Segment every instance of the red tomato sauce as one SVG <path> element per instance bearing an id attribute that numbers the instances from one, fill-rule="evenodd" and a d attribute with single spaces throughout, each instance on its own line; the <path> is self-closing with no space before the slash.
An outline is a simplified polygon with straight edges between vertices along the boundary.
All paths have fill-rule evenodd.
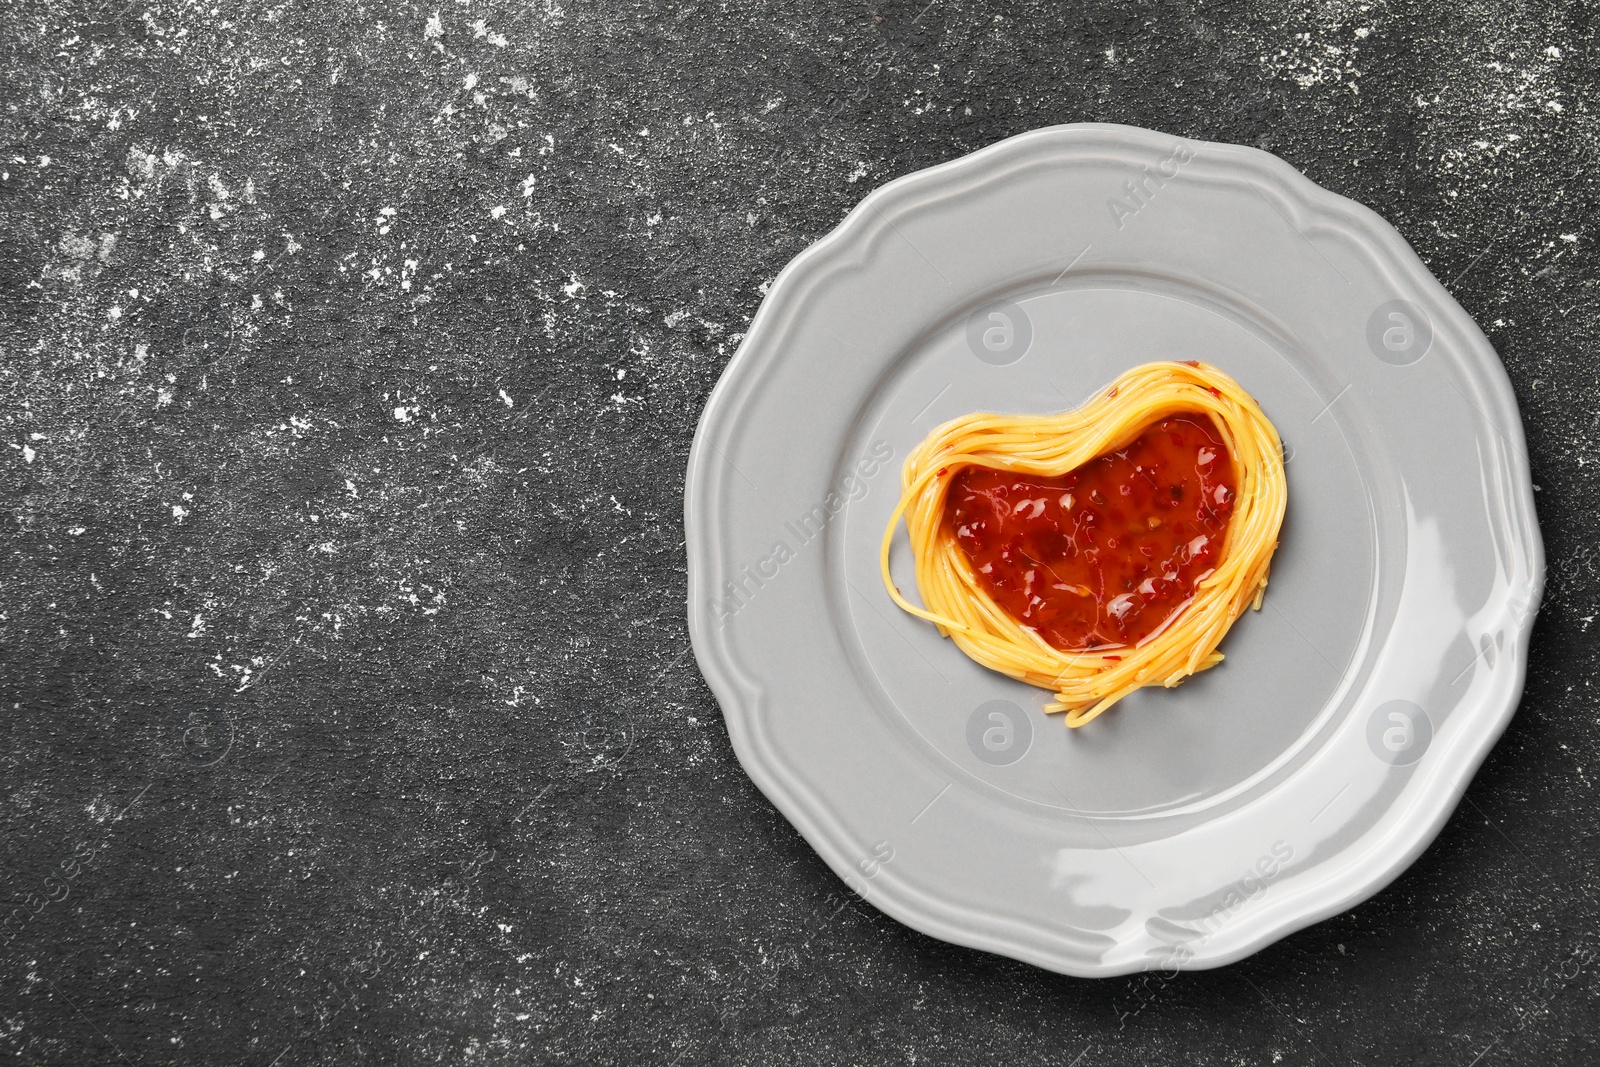
<path id="1" fill-rule="evenodd" d="M 1208 415 L 1172 416 L 1152 425 L 1125 448 L 1098 457 L 1062 477 L 1041 478 L 980 467 L 965 467 L 954 477 L 946 498 L 945 519 L 980 583 L 996 603 L 1058 650 L 1071 651 L 1133 645 L 1156 630 L 1192 597 L 1195 585 L 1217 567 L 1237 488 L 1232 459 Z"/>

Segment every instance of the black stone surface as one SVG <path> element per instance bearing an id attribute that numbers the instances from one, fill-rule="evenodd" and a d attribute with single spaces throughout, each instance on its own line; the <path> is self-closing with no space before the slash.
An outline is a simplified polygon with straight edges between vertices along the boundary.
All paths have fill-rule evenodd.
<path id="1" fill-rule="evenodd" d="M 1595 7 L 1573 3 L 1180 3 L 599 4 L 583 0 L 277 4 L 11 0 L 0 8 L 0 788 L 0 1055 L 24 1064 L 1061 1064 L 1577 1064 L 1596 1061 L 1597 598 L 1596 166 L 1600 161 Z M 1435 846 L 1377 898 L 1218 972 L 1079 981 L 926 939 L 853 900 L 741 772 L 686 644 L 681 480 L 698 411 L 777 270 L 876 184 L 1042 124 L 1101 119 L 1263 147 L 1392 220 L 1497 345 L 1524 409 L 1552 575 L 1522 709 Z"/>

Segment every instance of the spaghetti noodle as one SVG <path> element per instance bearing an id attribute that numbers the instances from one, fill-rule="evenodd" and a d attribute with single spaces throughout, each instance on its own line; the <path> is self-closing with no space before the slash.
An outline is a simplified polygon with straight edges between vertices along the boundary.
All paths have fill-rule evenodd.
<path id="1" fill-rule="evenodd" d="M 1211 365 L 1186 361 L 1152 363 L 1131 369 L 1076 411 L 1040 416 L 973 413 L 940 426 L 905 460 L 902 494 L 883 537 L 880 562 L 884 584 L 901 609 L 932 622 L 975 662 L 1057 694 L 1045 711 L 1063 711 L 1071 728 L 1090 722 L 1131 692 L 1148 685 L 1171 686 L 1222 661 L 1217 645 L 1248 604 L 1260 609 L 1288 494 L 1279 435 L 1256 402 L 1230 377 Z M 1116 575 L 1118 588 L 1097 590 L 1064 577 L 1041 550 L 1033 554 L 1016 538 L 995 540 L 994 530 L 1014 516 L 1072 529 L 1040 529 L 1059 563 L 1083 549 L 1104 586 L 1107 572 Z M 1160 506 L 1179 510 L 1131 516 L 1093 487 L 1081 501 L 1069 490 L 1084 478 L 1083 489 L 1112 474 L 1111 463 L 1128 474 L 1122 496 L 1162 480 Z M 916 580 L 925 608 L 909 603 L 894 584 L 888 566 L 893 535 L 903 517 L 912 547 Z M 1189 462 L 1186 478 L 1154 473 L 1160 447 L 1193 449 L 1204 470 Z M 1174 553 L 1163 572 L 1135 583 L 1154 555 L 1144 525 L 1154 533 L 1161 524 Z M 1076 594 L 1093 603 L 1074 624 L 1070 598 Z M 1074 544 L 1110 516 L 1124 524 Z M 1043 594 L 1063 598 L 1066 606 L 1052 614 Z M 1138 626 L 1129 622 L 1137 606 L 1149 617 Z M 1176 605 L 1157 618 L 1161 604 Z"/>

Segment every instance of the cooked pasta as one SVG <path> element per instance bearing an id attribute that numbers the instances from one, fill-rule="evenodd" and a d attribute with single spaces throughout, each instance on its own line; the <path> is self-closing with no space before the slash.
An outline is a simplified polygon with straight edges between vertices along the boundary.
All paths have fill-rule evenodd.
<path id="1" fill-rule="evenodd" d="M 1224 659 L 1217 645 L 1248 604 L 1260 609 L 1286 505 L 1286 482 L 1280 437 L 1257 403 L 1230 377 L 1211 365 L 1186 361 L 1151 363 L 1131 369 L 1077 410 L 1051 415 L 971 414 L 943 424 L 908 456 L 902 472 L 902 495 L 883 536 L 880 560 L 883 580 L 894 601 L 907 612 L 933 623 L 972 659 L 993 670 L 1056 693 L 1045 711 L 1064 712 L 1067 726 L 1081 727 L 1144 685 L 1172 686 Z M 1014 505 L 1037 517 L 1047 501 L 1054 512 L 1084 525 L 1116 508 L 1094 489 L 1100 508 L 1061 489 L 1097 460 L 1118 462 L 1154 485 L 1156 478 L 1130 458 L 1154 429 L 1189 432 L 1207 463 L 1221 462 L 1194 431 L 1200 417 L 1208 419 L 1233 466 L 1223 481 L 1204 483 L 1212 498 L 1189 503 L 1220 524 L 1220 551 L 1202 535 L 1176 547 L 1176 559 L 1201 561 L 1190 585 L 1148 576 L 1137 589 L 1165 588 L 1182 601 L 1149 632 L 1123 644 L 1103 639 L 1137 597 L 1057 579 L 1057 570 L 1025 553 L 1010 563 L 1024 579 L 976 573 L 969 554 L 981 522 L 957 526 L 947 513 L 952 486 L 965 476 L 961 498 L 982 505 L 1009 501 L 1003 486 L 978 496 L 976 467 L 1002 473 L 1034 494 Z M 1051 630 L 1055 643 L 995 598 L 1007 581 L 1009 602 L 1025 606 L 1040 603 L 1035 587 L 1062 598 L 1095 596 L 1106 624 L 1088 632 L 1086 648 L 1058 647 L 1071 642 Z M 923 607 L 910 603 L 894 584 L 889 565 L 894 533 L 904 519 Z M 1159 527 L 1163 518 L 1154 513 L 1138 521 Z M 1105 548 L 1099 544 L 1089 550 L 1097 562 Z M 1171 486 L 1174 505 L 1183 488 Z"/>

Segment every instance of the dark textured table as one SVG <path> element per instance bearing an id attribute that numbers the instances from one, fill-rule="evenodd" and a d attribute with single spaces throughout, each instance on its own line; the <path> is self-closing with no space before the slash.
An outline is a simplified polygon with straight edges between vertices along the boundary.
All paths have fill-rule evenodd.
<path id="1" fill-rule="evenodd" d="M 957 4 L 594 4 L 578 0 L 275 4 L 11 0 L 0 11 L 0 598 L 1 1054 L 20 1064 L 600 1063 L 953 1064 L 1588 1063 L 1600 1058 L 1596 856 L 1597 495 L 1597 12 L 1585 4 Z M 1217 972 L 1082 982 L 926 939 L 853 899 L 743 775 L 687 646 L 681 491 L 698 412 L 777 270 L 878 183 L 1033 127 L 1099 119 L 1260 146 L 1394 221 L 1504 357 L 1526 420 L 1551 571 L 1522 708 L 1435 846 L 1377 898 Z"/>

